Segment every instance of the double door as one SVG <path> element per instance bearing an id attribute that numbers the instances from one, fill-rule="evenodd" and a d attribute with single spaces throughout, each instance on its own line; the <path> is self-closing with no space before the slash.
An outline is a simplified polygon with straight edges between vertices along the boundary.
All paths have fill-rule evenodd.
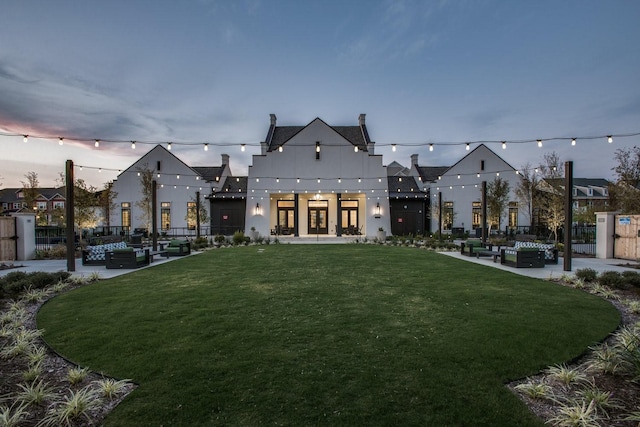
<path id="1" fill-rule="evenodd" d="M 324 200 L 315 200 L 309 201 L 308 210 L 308 234 L 328 234 L 328 201 Z"/>

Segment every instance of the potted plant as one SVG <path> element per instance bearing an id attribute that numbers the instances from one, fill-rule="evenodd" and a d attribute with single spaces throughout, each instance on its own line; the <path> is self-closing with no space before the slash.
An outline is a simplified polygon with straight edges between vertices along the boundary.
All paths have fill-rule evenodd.
<path id="1" fill-rule="evenodd" d="M 377 237 L 378 241 L 383 242 L 386 240 L 386 233 L 383 227 L 379 227 L 377 233 Z"/>
<path id="2" fill-rule="evenodd" d="M 254 226 L 252 226 L 250 235 L 252 240 L 255 241 L 258 239 L 259 235 L 259 233 Z"/>

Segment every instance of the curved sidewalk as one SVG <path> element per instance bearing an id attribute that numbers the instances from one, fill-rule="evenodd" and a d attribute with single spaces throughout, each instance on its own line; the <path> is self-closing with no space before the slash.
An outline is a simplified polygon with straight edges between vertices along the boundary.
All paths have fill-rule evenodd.
<path id="1" fill-rule="evenodd" d="M 580 269 L 590 268 L 600 273 L 607 271 L 616 271 L 620 272 L 627 271 L 633 271 L 640 272 L 640 270 L 629 267 L 621 266 L 627 263 L 637 265 L 631 261 L 618 259 L 601 259 L 586 257 L 582 257 L 572 258 L 571 271 L 564 271 L 564 259 L 560 257 L 557 264 L 548 264 L 543 268 L 518 268 L 502 265 L 499 261 L 494 263 L 491 257 L 481 257 L 479 258 L 463 255 L 459 252 L 442 252 L 443 254 L 466 261 L 484 265 L 515 273 L 520 275 L 542 279 L 560 278 L 563 274 L 570 275 L 575 275 L 575 272 Z"/>

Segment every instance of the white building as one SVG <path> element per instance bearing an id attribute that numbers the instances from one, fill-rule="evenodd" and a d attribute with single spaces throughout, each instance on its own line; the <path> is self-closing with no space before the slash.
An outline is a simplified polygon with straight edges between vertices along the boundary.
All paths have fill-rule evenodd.
<path id="1" fill-rule="evenodd" d="M 253 228 L 264 236 L 274 233 L 299 236 L 360 234 L 374 237 L 380 227 L 389 233 L 390 225 L 387 176 L 386 168 L 382 163 L 382 156 L 374 153 L 374 142 L 370 141 L 365 122 L 365 115 L 361 113 L 357 126 L 331 126 L 317 118 L 305 126 L 276 126 L 276 116 L 272 114 L 270 126 L 265 141 L 261 143 L 261 155 L 255 155 L 248 174 L 245 219 L 245 232 Z"/>

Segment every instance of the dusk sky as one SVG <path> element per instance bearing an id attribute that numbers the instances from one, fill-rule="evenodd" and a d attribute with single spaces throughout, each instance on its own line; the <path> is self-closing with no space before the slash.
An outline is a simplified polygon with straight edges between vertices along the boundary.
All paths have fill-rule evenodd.
<path id="1" fill-rule="evenodd" d="M 579 137 L 574 148 L 568 140 L 545 141 L 543 148 L 529 144 L 487 145 L 515 168 L 541 162 L 543 154 L 556 151 L 562 160 L 573 160 L 575 177 L 612 178 L 615 149 L 640 145 L 640 137 L 615 137 L 612 145 L 605 138 L 585 139 L 581 137 L 640 133 L 640 0 L 548 0 L 332 1 L 189 0 L 117 1 L 16 0 L 3 2 L 0 18 L 0 172 L 2 187 L 20 187 L 26 172 L 37 171 L 42 186 L 52 186 L 68 158 L 81 165 L 107 169 L 125 169 L 151 148 L 151 144 L 110 143 L 106 140 L 174 142 L 172 151 L 190 166 L 217 166 L 222 152 L 230 155 L 233 174 L 244 175 L 268 129 L 270 112 L 277 115 L 279 125 L 306 125 L 318 116 L 330 125 L 357 125 L 358 115 L 365 112 L 370 135 L 385 165 L 395 160 L 408 167 L 411 154 L 418 152 L 421 166 L 451 166 L 466 154 L 463 142 L 528 140 Z M 118 173 L 84 168 L 76 176 L 99 188 Z M 23 141 L 22 134 L 53 137 Z M 58 136 L 67 139 L 61 147 Z M 95 149 L 94 139 L 103 140 Z M 438 144 L 429 152 L 428 143 Z"/>

